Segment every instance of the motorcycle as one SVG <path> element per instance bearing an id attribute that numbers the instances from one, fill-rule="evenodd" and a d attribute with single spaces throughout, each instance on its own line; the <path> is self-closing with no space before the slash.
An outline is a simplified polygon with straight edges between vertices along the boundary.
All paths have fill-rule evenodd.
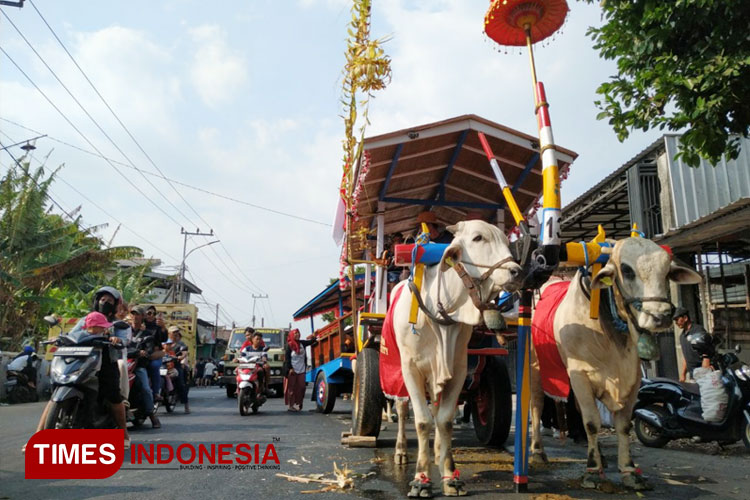
<path id="1" fill-rule="evenodd" d="M 750 449 L 750 367 L 739 360 L 740 346 L 736 346 L 735 351 L 713 356 L 711 364 L 722 372 L 722 382 L 729 397 L 727 409 L 722 420 L 717 422 L 706 421 L 702 418 L 700 390 L 697 384 L 683 383 L 663 378 L 643 379 L 634 413 L 636 437 L 647 447 L 664 447 L 670 440 L 682 438 L 693 438 L 702 442 L 717 441 L 721 444 L 731 444 L 741 439 L 746 447 Z"/>
<path id="2" fill-rule="evenodd" d="M 177 361 L 175 357 L 167 355 L 162 358 L 162 365 L 160 369 L 160 376 L 162 377 L 161 390 L 162 402 L 154 402 L 157 409 L 159 405 L 163 405 L 167 412 L 168 413 L 172 413 L 176 406 L 178 398 L 177 392 L 172 381 L 177 375 L 175 364 Z M 174 375 L 169 375 L 171 370 Z"/>
<path id="3" fill-rule="evenodd" d="M 98 394 L 99 383 L 97 374 L 101 367 L 104 349 L 109 349 L 109 358 L 115 360 L 120 358 L 119 350 L 124 347 L 111 344 L 107 338 L 97 335 L 91 335 L 83 329 L 44 343 L 52 343 L 57 347 L 53 354 L 51 369 L 51 380 L 53 387 L 51 400 L 53 404 L 44 423 L 44 429 L 75 428 L 118 428 L 105 401 L 99 401 Z"/>
<path id="4" fill-rule="evenodd" d="M 22 368 L 14 369 L 14 363 L 9 364 L 7 368 L 5 387 L 7 398 L 10 404 L 33 402 L 37 402 L 39 399 L 36 386 L 34 384 L 36 377 L 36 369 L 33 365 L 38 359 L 36 353 L 33 353 L 30 360 L 25 359 L 21 361 L 25 366 Z"/>
<path id="5" fill-rule="evenodd" d="M 247 415 L 251 412 L 254 414 L 258 412 L 258 408 L 266 401 L 266 397 L 262 392 L 262 385 L 260 380 L 265 374 L 263 363 L 261 356 L 255 355 L 244 354 L 238 359 L 239 363 L 236 370 L 236 376 L 239 414 L 243 416 Z"/>

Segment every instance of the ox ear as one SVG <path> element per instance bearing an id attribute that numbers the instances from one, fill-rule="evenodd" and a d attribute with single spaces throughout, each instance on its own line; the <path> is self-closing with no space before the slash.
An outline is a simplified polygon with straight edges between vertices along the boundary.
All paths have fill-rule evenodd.
<path id="1" fill-rule="evenodd" d="M 456 224 L 445 227 L 447 231 L 454 235 L 459 231 L 462 223 L 462 221 L 461 221 Z"/>
<path id="2" fill-rule="evenodd" d="M 667 276 L 673 282 L 684 285 L 691 284 L 699 284 L 702 280 L 701 275 L 689 268 L 677 265 L 673 261 L 670 265 L 670 269 Z"/>
<path id="3" fill-rule="evenodd" d="M 440 262 L 440 271 L 445 272 L 448 268 L 452 267 L 454 263 L 460 261 L 462 256 L 462 246 L 458 243 L 453 243 L 446 248 Z"/>
<path id="4" fill-rule="evenodd" d="M 593 278 L 591 281 L 591 289 L 599 289 L 611 287 L 616 276 L 616 268 L 613 262 L 610 260 Z"/>

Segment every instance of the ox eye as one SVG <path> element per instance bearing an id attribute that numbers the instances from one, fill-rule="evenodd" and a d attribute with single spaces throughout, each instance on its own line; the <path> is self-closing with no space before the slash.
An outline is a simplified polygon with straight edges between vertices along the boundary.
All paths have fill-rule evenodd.
<path id="1" fill-rule="evenodd" d="M 483 240 L 483 236 L 482 235 L 478 235 L 473 238 L 474 243 L 475 242 L 479 242 Z"/>
<path id="2" fill-rule="evenodd" d="M 621 266 L 621 270 L 624 278 L 628 280 L 632 280 L 635 279 L 635 272 L 630 266 L 626 264 L 622 264 Z"/>

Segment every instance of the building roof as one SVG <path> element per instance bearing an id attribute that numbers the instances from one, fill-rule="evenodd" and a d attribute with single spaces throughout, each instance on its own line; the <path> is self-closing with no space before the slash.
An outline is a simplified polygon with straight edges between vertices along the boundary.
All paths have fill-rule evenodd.
<path id="1" fill-rule="evenodd" d="M 655 164 L 655 158 L 665 149 L 664 135 L 650 145 L 571 202 L 565 205 L 562 210 L 561 235 L 563 241 L 572 241 L 589 240 L 597 234 L 597 228 L 600 224 L 604 227 L 607 237 L 618 239 L 628 237 L 631 231 L 630 206 L 630 199 L 628 189 L 628 170 L 640 163 Z"/>

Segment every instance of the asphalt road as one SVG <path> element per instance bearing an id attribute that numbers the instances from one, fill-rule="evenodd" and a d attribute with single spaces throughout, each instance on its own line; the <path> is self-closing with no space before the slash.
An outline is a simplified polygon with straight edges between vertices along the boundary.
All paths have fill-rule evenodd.
<path id="1" fill-rule="evenodd" d="M 134 443 L 167 443 L 175 447 L 183 443 L 243 443 L 274 444 L 280 461 L 279 470 L 172 470 L 177 464 L 132 466 L 128 452 L 120 472 L 105 480 L 24 480 L 22 445 L 34 429 L 43 405 L 39 403 L 0 407 L 0 499 L 89 499 L 157 497 L 161 499 L 242 498 L 288 498 L 341 499 L 342 492 L 322 492 L 309 495 L 301 492 L 320 489 L 320 485 L 291 482 L 275 474 L 333 478 L 333 464 L 349 467 L 355 486 L 342 495 L 377 500 L 405 498 L 408 482 L 413 475 L 416 438 L 412 430 L 409 434 L 409 465 L 394 468 L 392 458 L 396 424 L 385 424 L 376 449 L 343 447 L 339 444 L 341 432 L 349 429 L 350 402 L 339 399 L 333 414 L 323 415 L 309 411 L 314 405 L 307 399 L 302 413 L 288 413 L 280 399 L 271 399 L 256 415 L 240 417 L 235 400 L 228 399 L 220 388 L 192 388 L 191 393 L 191 415 L 184 415 L 180 406 L 172 416 L 161 411 L 162 429 L 153 430 L 148 423 L 130 433 Z M 585 446 L 545 439 L 551 464 L 531 469 L 530 494 L 524 495 L 512 494 L 512 451 L 477 448 L 470 423 L 455 430 L 455 459 L 472 498 L 542 499 L 546 500 L 572 498 L 661 499 L 750 499 L 750 455 L 741 444 L 722 449 L 714 444 L 695 445 L 684 442 L 673 443 L 663 450 L 646 449 L 634 442 L 633 458 L 655 484 L 655 489 L 638 495 L 621 489 L 616 471 L 616 442 L 614 436 L 605 433 L 602 439 L 604 452 L 611 463 L 607 477 L 613 481 L 608 492 L 582 490 L 578 481 L 585 465 Z M 439 478 L 438 470 L 433 467 L 432 478 Z"/>

